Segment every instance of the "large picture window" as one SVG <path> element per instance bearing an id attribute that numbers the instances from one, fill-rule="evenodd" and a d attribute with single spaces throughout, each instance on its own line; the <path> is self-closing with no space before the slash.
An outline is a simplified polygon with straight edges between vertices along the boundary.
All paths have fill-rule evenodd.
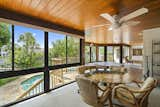
<path id="1" fill-rule="evenodd" d="M 113 62 L 114 60 L 113 53 L 114 55 L 113 48 L 112 46 L 107 46 L 107 61 L 109 62 Z"/>
<path id="2" fill-rule="evenodd" d="M 15 26 L 14 29 L 15 41 L 15 45 L 14 49 L 15 59 L 14 61 L 15 65 L 15 69 L 19 70 L 20 69 L 25 69 L 39 67 L 43 67 L 44 65 L 44 32 L 39 30 L 34 29 L 20 26 Z"/>
<path id="3" fill-rule="evenodd" d="M 11 33 L 12 35 L 11 25 L 9 24 L 0 22 L 0 72 L 5 71 L 11 70 L 12 68 L 12 37 Z"/>
<path id="4" fill-rule="evenodd" d="M 78 73 L 78 67 L 75 66 L 80 65 L 80 52 L 80 38 L 75 37 L 68 35 L 61 34 L 53 32 L 45 32 L 41 30 L 20 26 L 14 25 L 9 24 L 0 22 L 0 106 L 7 105 L 5 104 L 11 103 L 11 104 L 26 98 L 27 99 L 31 97 L 48 91 L 53 88 L 75 81 L 75 77 Z"/>
<path id="5" fill-rule="evenodd" d="M 91 62 L 96 62 L 96 46 L 92 46 L 91 49 Z"/>
<path id="6" fill-rule="evenodd" d="M 78 38 L 73 37 L 69 36 L 67 38 L 67 63 L 79 63 L 80 61 L 80 39 Z"/>
<path id="7" fill-rule="evenodd" d="M 48 58 L 49 62 L 49 65 L 55 65 L 66 64 L 66 36 L 62 34 L 57 33 L 53 33 L 49 32 L 49 60 Z"/>
<path id="8" fill-rule="evenodd" d="M 102 47 L 97 48 L 99 49 L 98 57 L 98 61 L 104 61 L 104 47 L 100 46 Z"/>
<path id="9" fill-rule="evenodd" d="M 90 47 L 89 46 L 85 46 L 85 63 L 89 63 L 90 61 Z"/>

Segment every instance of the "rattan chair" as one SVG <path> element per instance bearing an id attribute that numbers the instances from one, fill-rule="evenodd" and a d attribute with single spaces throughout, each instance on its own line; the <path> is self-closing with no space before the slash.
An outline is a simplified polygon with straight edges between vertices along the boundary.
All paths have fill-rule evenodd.
<path id="1" fill-rule="evenodd" d="M 130 87 L 126 85 L 120 85 L 115 87 L 114 90 L 114 98 L 115 98 L 124 105 L 126 105 L 126 107 L 147 107 L 148 105 L 148 97 L 151 92 L 153 89 L 154 88 L 157 86 L 157 81 L 155 80 L 151 77 L 147 78 L 142 84 L 143 85 L 138 85 L 142 87 L 137 88 L 139 87 L 136 88 L 134 87 Z"/>
<path id="2" fill-rule="evenodd" d="M 110 93 L 111 92 L 107 89 L 109 88 L 103 89 L 99 88 L 96 82 L 94 82 L 87 78 L 83 75 L 78 75 L 76 78 L 77 83 L 79 87 L 80 94 L 84 102 L 94 107 L 104 107 L 105 103 L 107 100 Z"/>

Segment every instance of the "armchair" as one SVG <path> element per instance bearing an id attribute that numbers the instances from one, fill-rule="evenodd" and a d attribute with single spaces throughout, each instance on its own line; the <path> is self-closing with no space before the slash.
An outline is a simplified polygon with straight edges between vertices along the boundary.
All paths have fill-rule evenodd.
<path id="1" fill-rule="evenodd" d="M 108 97 L 110 94 L 110 90 L 108 88 L 104 89 L 100 89 L 102 88 L 98 87 L 97 82 L 92 81 L 84 76 L 82 75 L 80 75 L 76 77 L 76 80 L 79 87 L 80 94 L 84 102 L 94 107 L 104 107 L 105 102 L 107 101 Z M 99 92 L 100 91 L 102 92 Z"/>
<path id="2" fill-rule="evenodd" d="M 154 88 L 157 86 L 157 81 L 155 80 L 151 77 L 150 77 L 146 79 L 142 84 L 139 88 L 130 87 L 126 85 L 119 85 L 114 88 L 114 98 L 115 98 L 124 105 L 126 105 L 128 107 L 147 107 L 148 105 L 148 97 L 151 92 L 153 89 Z"/>

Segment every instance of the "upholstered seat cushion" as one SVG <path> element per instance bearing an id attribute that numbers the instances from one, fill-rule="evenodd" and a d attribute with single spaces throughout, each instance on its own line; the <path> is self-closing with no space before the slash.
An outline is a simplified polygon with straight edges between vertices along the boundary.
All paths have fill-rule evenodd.
<path id="1" fill-rule="evenodd" d="M 132 87 L 124 85 L 120 85 L 118 86 L 125 87 L 129 90 L 123 89 L 125 88 L 120 88 L 116 90 L 116 97 L 117 97 L 128 102 L 132 104 L 135 104 L 134 98 L 135 97 L 135 99 L 139 99 L 146 93 L 136 93 L 132 92 L 132 94 L 135 96 L 133 97 L 129 91 L 127 90 L 141 91 L 146 90 L 153 87 L 154 83 L 155 82 L 153 78 L 150 77 L 148 78 L 147 79 L 143 84 L 141 88 Z"/>
<path id="2" fill-rule="evenodd" d="M 152 77 L 150 77 L 146 79 L 143 84 L 141 88 L 141 90 L 147 89 L 153 87 L 155 84 L 154 85 L 155 81 Z"/>
<path id="3" fill-rule="evenodd" d="M 134 98 L 133 97 L 129 91 L 125 89 L 121 88 L 120 87 L 117 91 L 116 89 L 116 97 L 118 97 L 118 98 L 128 102 L 132 104 L 135 104 Z"/>

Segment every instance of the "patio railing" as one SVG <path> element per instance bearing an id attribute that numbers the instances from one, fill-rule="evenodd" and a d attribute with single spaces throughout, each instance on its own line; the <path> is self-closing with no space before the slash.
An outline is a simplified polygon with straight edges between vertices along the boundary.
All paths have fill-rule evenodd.
<path id="1" fill-rule="evenodd" d="M 43 78 L 38 81 L 25 92 L 18 97 L 17 100 L 28 97 L 35 95 L 41 92 L 43 92 L 43 86 L 44 88 L 43 82 L 44 84 Z"/>
<path id="2" fill-rule="evenodd" d="M 37 94 L 43 92 L 44 84 L 44 79 L 43 78 L 39 80 L 34 84 L 26 91 L 17 98 L 17 100 L 24 98 L 26 98 Z M 51 89 L 57 86 L 59 86 L 63 84 L 64 84 L 64 80 L 63 73 L 67 71 L 63 69 L 60 69 L 52 72 L 51 70 L 50 75 L 51 73 L 50 78 L 50 87 Z"/>

